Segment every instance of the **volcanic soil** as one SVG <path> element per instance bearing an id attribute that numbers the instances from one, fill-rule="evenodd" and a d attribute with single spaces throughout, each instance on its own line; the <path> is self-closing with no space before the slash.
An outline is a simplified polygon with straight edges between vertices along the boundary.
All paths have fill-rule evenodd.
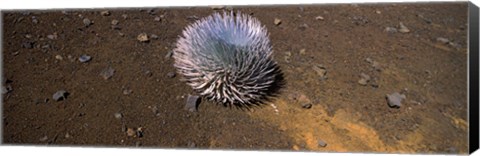
<path id="1" fill-rule="evenodd" d="M 468 152 L 467 95 L 467 2 L 449 3 L 298 5 L 258 6 L 122 8 L 50 10 L 7 10 L 2 12 L 2 59 L 3 63 L 2 98 L 2 140 L 4 144 L 25 145 L 184 149 L 207 149 L 334 152 L 427 153 L 464 153 Z M 181 81 L 181 75 L 174 75 L 173 59 L 170 55 L 178 37 L 186 26 L 201 18 L 223 10 L 240 11 L 258 18 L 268 31 L 273 48 L 273 55 L 283 74 L 285 84 L 271 100 L 260 106 L 247 110 L 226 107 L 203 99 L 196 113 L 184 109 L 188 94 L 195 95 L 191 88 Z M 400 107 L 390 107 L 386 96 L 395 93 L 404 95 Z M 67 91 L 54 99 L 53 94 L 62 90 Z"/>

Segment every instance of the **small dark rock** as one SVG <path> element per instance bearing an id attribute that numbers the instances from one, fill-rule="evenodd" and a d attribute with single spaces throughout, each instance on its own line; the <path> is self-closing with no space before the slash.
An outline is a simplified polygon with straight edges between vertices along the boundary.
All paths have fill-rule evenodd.
<path id="1" fill-rule="evenodd" d="M 146 11 L 151 15 L 155 15 L 156 13 L 157 12 L 153 9 L 150 9 Z"/>
<path id="2" fill-rule="evenodd" d="M 173 54 L 173 51 L 168 51 L 166 55 L 165 54 L 165 58 L 171 58 Z"/>
<path id="3" fill-rule="evenodd" d="M 189 149 L 190 148 L 195 148 L 196 146 L 196 144 L 194 142 L 190 141 L 189 141 L 187 145 Z"/>
<path id="4" fill-rule="evenodd" d="M 33 41 L 27 41 L 25 42 L 24 42 L 21 44 L 22 48 L 30 49 L 34 48 L 34 46 L 35 42 Z"/>
<path id="5" fill-rule="evenodd" d="M 39 22 L 37 18 L 35 17 L 37 16 L 32 16 L 32 21 L 35 25 L 36 24 Z"/>
<path id="6" fill-rule="evenodd" d="M 304 30 L 308 28 L 308 25 L 304 23 L 305 24 L 300 25 L 299 28 L 300 30 Z"/>
<path id="7" fill-rule="evenodd" d="M 362 79 L 358 80 L 358 82 L 359 84 L 364 86 L 367 85 L 367 84 L 370 80 L 371 79 L 370 76 L 364 73 L 362 73 L 360 74 L 361 78 Z"/>
<path id="8" fill-rule="evenodd" d="M 186 19 L 191 21 L 195 21 L 199 19 L 196 15 L 191 15 L 193 16 L 187 16 Z"/>
<path id="9" fill-rule="evenodd" d="M 129 135 L 130 137 L 135 136 L 136 132 L 135 130 L 131 128 L 127 128 L 126 132 L 128 137 Z"/>
<path id="10" fill-rule="evenodd" d="M 406 96 L 397 92 L 396 92 L 394 93 L 393 93 L 389 95 L 388 94 L 386 95 L 387 101 L 389 106 L 393 108 L 399 108 L 401 105 L 401 101 L 405 99 L 406 97 Z"/>
<path id="11" fill-rule="evenodd" d="M 47 35 L 47 39 L 48 38 L 52 40 L 56 40 L 58 37 L 57 33 L 52 33 L 54 34 Z"/>
<path id="12" fill-rule="evenodd" d="M 200 102 L 201 101 L 199 96 L 192 95 L 188 95 L 187 101 L 185 106 L 185 110 L 187 110 L 191 112 L 197 112 L 198 110 L 198 106 Z"/>
<path id="13" fill-rule="evenodd" d="M 410 32 L 409 28 L 405 26 L 402 22 L 400 22 L 398 31 L 402 33 L 406 33 Z"/>
<path id="14" fill-rule="evenodd" d="M 113 25 L 112 24 L 111 29 L 116 30 L 121 30 L 121 27 L 118 25 Z"/>
<path id="15" fill-rule="evenodd" d="M 124 116 L 120 113 L 115 113 L 114 116 L 116 119 L 120 119 Z"/>
<path id="16" fill-rule="evenodd" d="M 139 128 L 137 128 L 136 135 L 136 136 L 140 138 L 143 137 L 143 132 L 141 127 Z"/>
<path id="17" fill-rule="evenodd" d="M 2 86 L 2 94 L 6 94 L 11 92 L 12 90 L 13 92 L 13 86 L 12 88 L 11 84 L 7 84 L 4 86 Z"/>
<path id="18" fill-rule="evenodd" d="M 92 21 L 87 18 L 85 18 L 84 20 L 83 18 L 83 23 L 85 27 L 89 27 L 92 23 Z"/>
<path id="19" fill-rule="evenodd" d="M 40 137 L 39 141 L 44 142 L 48 140 L 48 136 L 45 136 L 41 138 Z"/>
<path id="20" fill-rule="evenodd" d="M 175 72 L 169 72 L 168 74 L 167 72 L 167 77 L 172 78 L 173 78 L 177 75 L 176 74 Z"/>
<path id="21" fill-rule="evenodd" d="M 69 93 L 67 91 L 63 90 L 61 90 L 57 91 L 57 92 L 53 94 L 52 98 L 56 101 L 65 100 Z"/>
<path id="22" fill-rule="evenodd" d="M 326 80 L 327 78 L 326 73 L 327 75 L 327 71 L 326 68 L 322 65 L 315 65 L 312 67 L 313 69 L 317 74 L 320 78 L 322 80 Z"/>
<path id="23" fill-rule="evenodd" d="M 159 36 L 155 34 L 152 34 L 149 36 L 153 39 L 157 40 L 159 37 Z"/>
<path id="24" fill-rule="evenodd" d="M 439 37 L 435 39 L 437 40 L 436 41 L 441 43 L 446 44 L 450 42 L 447 38 Z"/>
<path id="25" fill-rule="evenodd" d="M 278 26 L 279 25 L 282 23 L 281 19 L 275 18 L 274 20 L 274 24 Z"/>
<path id="26" fill-rule="evenodd" d="M 92 57 L 88 55 L 82 55 L 79 57 L 79 61 L 83 63 L 89 62 L 90 61 Z"/>
<path id="27" fill-rule="evenodd" d="M 385 31 L 389 33 L 395 33 L 399 31 L 395 28 L 393 27 L 392 27 L 387 27 L 386 26 Z"/>
<path id="28" fill-rule="evenodd" d="M 100 76 L 106 80 L 109 79 L 114 75 L 115 71 L 113 68 L 109 67 L 105 69 L 100 73 Z"/>
<path id="29" fill-rule="evenodd" d="M 374 70 L 378 71 L 382 71 L 382 69 L 379 62 L 375 61 L 373 61 L 372 66 Z"/>
<path id="30" fill-rule="evenodd" d="M 111 21 L 111 25 L 118 25 L 119 23 L 119 21 L 114 19 L 114 20 Z"/>
<path id="31" fill-rule="evenodd" d="M 149 70 L 145 71 L 144 74 L 148 77 L 150 77 L 154 74 Z"/>
<path id="32" fill-rule="evenodd" d="M 322 140 L 318 140 L 318 145 L 321 147 L 326 147 L 327 145 L 327 143 L 326 142 Z"/>
<path id="33" fill-rule="evenodd" d="M 110 14 L 110 12 L 108 11 L 103 11 L 99 13 L 103 16 L 109 16 Z"/>
<path id="34" fill-rule="evenodd" d="M 137 36 L 137 40 L 141 42 L 148 42 L 149 40 L 149 38 L 147 34 L 146 33 L 142 33 Z"/>
<path id="35" fill-rule="evenodd" d="M 123 92 L 124 95 L 127 95 L 132 93 L 134 91 L 130 89 L 124 89 Z"/>
<path id="36" fill-rule="evenodd" d="M 312 108 L 312 104 L 306 104 L 302 105 L 302 108 L 308 109 Z"/>

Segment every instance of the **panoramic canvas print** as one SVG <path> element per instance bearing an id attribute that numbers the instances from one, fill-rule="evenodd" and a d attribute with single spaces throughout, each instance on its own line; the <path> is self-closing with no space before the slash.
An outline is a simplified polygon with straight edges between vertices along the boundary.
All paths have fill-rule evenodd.
<path id="1" fill-rule="evenodd" d="M 467 62 L 468 2 L 397 3 L 221 6 L 70 9 L 24 10 L 2 10 L 2 143 L 7 145 L 44 146 L 139 148 L 221 150 L 337 152 L 364 153 L 447 153 L 464 154 L 468 152 Z"/>

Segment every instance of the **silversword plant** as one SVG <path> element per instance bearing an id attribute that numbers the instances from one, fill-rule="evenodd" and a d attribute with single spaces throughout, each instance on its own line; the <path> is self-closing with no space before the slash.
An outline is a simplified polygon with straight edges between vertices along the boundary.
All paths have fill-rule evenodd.
<path id="1" fill-rule="evenodd" d="M 259 103 L 267 96 L 270 89 L 274 84 L 279 73 L 279 69 L 272 57 L 272 47 L 269 40 L 266 28 L 257 19 L 245 14 L 229 12 L 217 13 L 199 20 L 184 29 L 176 44 L 173 55 L 175 61 L 174 65 L 184 81 L 202 96 L 225 105 L 246 106 Z"/>

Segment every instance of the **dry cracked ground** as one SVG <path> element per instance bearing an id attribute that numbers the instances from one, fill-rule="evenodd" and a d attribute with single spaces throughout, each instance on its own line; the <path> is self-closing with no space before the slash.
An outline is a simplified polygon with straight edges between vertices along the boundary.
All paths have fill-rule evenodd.
<path id="1" fill-rule="evenodd" d="M 2 97 L 3 143 L 17 145 L 174 148 L 286 151 L 407 153 L 464 153 L 468 152 L 467 94 L 467 2 L 450 3 L 366 4 L 280 6 L 187 7 L 171 8 L 125 8 L 46 10 L 2 10 L 2 57 L 3 64 Z M 238 10 L 259 19 L 269 32 L 274 52 L 274 58 L 279 64 L 286 83 L 277 96 L 261 107 L 246 110 L 224 107 L 203 99 L 196 113 L 184 109 L 187 95 L 193 94 L 192 89 L 180 80 L 181 76 L 174 74 L 173 59 L 169 56 L 179 35 L 187 25 L 211 14 L 224 10 Z"/>

